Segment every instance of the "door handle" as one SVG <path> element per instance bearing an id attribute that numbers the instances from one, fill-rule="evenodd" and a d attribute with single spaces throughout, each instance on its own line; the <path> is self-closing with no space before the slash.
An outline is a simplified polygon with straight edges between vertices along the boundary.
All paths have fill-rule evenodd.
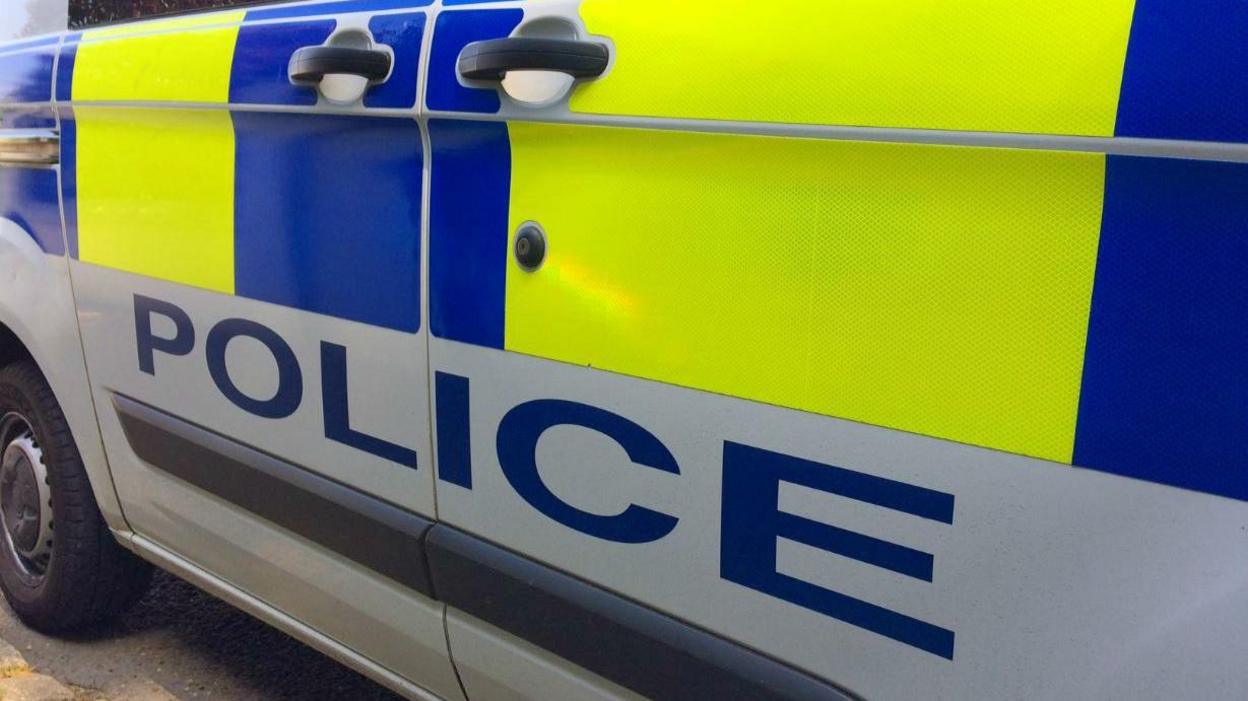
<path id="1" fill-rule="evenodd" d="M 326 74 L 346 74 L 365 78 L 370 82 L 382 81 L 389 75 L 391 66 L 391 57 L 388 52 L 372 49 L 364 49 L 336 46 L 312 46 L 299 49 L 292 55 L 289 66 L 289 76 L 294 83 L 314 85 L 319 83 Z"/>
<path id="2" fill-rule="evenodd" d="M 587 78 L 601 76 L 608 66 L 609 54 L 607 46 L 598 42 L 536 38 L 513 37 L 469 43 L 458 58 L 458 70 L 465 79 L 500 82 L 508 71 L 537 70 L 565 73 L 575 78 Z"/>

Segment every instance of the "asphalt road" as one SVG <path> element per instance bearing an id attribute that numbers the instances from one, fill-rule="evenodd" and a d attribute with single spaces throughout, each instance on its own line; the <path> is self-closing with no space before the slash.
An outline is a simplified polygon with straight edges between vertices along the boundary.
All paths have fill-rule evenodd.
<path id="1" fill-rule="evenodd" d="M 215 699 L 245 701 L 324 699 L 347 699 L 363 701 L 398 701 L 399 697 L 310 648 L 168 574 L 157 571 L 151 590 L 132 610 L 115 623 L 68 638 L 51 638 L 25 628 L 5 603 L 0 608 L 0 637 L 14 645 L 36 669 L 65 683 L 105 691 L 124 689 L 141 680 L 152 680 L 180 699 Z"/>

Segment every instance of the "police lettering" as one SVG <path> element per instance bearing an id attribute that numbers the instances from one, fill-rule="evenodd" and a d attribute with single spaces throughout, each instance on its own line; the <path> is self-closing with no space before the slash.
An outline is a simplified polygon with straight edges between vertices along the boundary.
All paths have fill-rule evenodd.
<path id="1" fill-rule="evenodd" d="M 932 582 L 934 557 L 928 553 L 780 510 L 779 489 L 784 482 L 951 525 L 955 498 L 950 494 L 725 440 L 723 444 L 720 573 L 721 578 L 951 660 L 954 653 L 953 631 L 777 571 L 777 540 L 782 538 L 926 582 Z M 677 460 L 660 439 L 636 422 L 605 409 L 557 398 L 529 400 L 511 408 L 499 422 L 494 436 L 499 468 L 514 491 L 531 507 L 558 524 L 592 537 L 619 543 L 639 544 L 657 541 L 675 530 L 678 517 L 632 503 L 616 514 L 595 514 L 562 499 L 544 483 L 537 466 L 537 445 L 544 432 L 558 426 L 576 426 L 596 431 L 620 445 L 636 468 L 680 475 Z M 303 373 L 293 349 L 275 331 L 255 321 L 229 317 L 214 324 L 207 334 L 204 351 L 208 371 L 218 391 L 238 408 L 263 418 L 280 419 L 293 415 L 303 401 Z M 438 371 L 433 379 L 439 481 L 473 489 L 470 386 L 468 378 Z M 323 340 L 320 345 L 320 369 L 325 438 L 415 469 L 416 452 L 351 427 L 348 410 L 348 349 Z M 139 371 L 155 376 L 158 353 L 173 357 L 190 355 L 196 347 L 196 331 L 189 315 L 175 304 L 135 294 L 134 307 Z M 278 374 L 277 388 L 272 397 L 253 397 L 242 391 L 231 377 L 225 354 L 230 342 L 242 336 L 258 341 L 274 359 Z M 163 317 L 173 331 L 159 334 L 152 329 L 155 317 Z"/>
<path id="2" fill-rule="evenodd" d="M 217 389 L 235 406 L 254 415 L 271 419 L 280 419 L 294 415 L 303 402 L 303 373 L 295 354 L 287 342 L 273 330 L 255 321 L 235 318 L 218 321 L 209 331 L 205 345 L 205 359 L 209 373 Z M 322 341 L 321 376 L 324 436 L 329 439 L 412 468 L 417 466 L 416 452 L 351 427 L 349 421 L 347 367 L 347 349 L 342 346 Z M 156 356 L 157 352 L 175 356 L 187 356 L 195 349 L 196 335 L 192 321 L 185 311 L 171 303 L 137 294 L 133 296 L 139 370 L 152 375 L 156 374 Z M 278 387 L 273 397 L 252 397 L 242 391 L 231 376 L 225 353 L 232 340 L 245 336 L 261 343 L 274 358 L 278 371 Z M 163 317 L 173 324 L 173 336 L 158 336 L 152 329 L 154 316 Z"/>

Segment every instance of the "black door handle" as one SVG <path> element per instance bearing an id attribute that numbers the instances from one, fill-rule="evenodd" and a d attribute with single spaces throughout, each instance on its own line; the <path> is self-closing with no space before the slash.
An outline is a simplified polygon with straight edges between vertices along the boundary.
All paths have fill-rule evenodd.
<path id="1" fill-rule="evenodd" d="M 607 46 L 598 42 L 515 37 L 469 43 L 463 50 L 458 61 L 458 71 L 466 79 L 489 81 L 501 81 L 507 72 L 518 70 L 541 70 L 559 72 L 578 78 L 596 77 L 602 75 L 608 65 L 609 54 Z"/>
<path id="2" fill-rule="evenodd" d="M 349 74 L 366 78 L 371 82 L 381 81 L 388 76 L 391 66 L 391 58 L 389 53 L 379 50 L 331 46 L 313 46 L 300 48 L 292 55 L 289 66 L 289 77 L 294 82 L 304 84 L 318 84 L 326 74 Z"/>

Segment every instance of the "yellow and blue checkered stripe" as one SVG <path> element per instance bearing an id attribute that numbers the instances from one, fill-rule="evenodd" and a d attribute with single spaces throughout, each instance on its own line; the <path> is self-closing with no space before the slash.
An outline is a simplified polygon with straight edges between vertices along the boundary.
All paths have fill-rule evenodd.
<path id="1" fill-rule="evenodd" d="M 1248 314 L 1248 165 L 1039 150 L 839 141 L 717 133 L 454 119 L 455 113 L 497 114 L 498 96 L 457 83 L 452 62 L 466 42 L 508 35 L 524 16 L 521 8 L 441 11 L 434 34 L 425 107 L 452 115 L 431 121 L 430 325 L 437 336 L 1248 500 Z M 578 90 L 570 107 L 584 114 L 941 130 L 1246 142 L 1248 6 L 1224 0 L 972 3 L 775 2 L 739 14 L 701 3 L 585 1 L 581 11 L 591 33 L 611 37 L 618 55 L 609 77 Z M 551 238 L 550 256 L 539 273 L 527 274 L 508 262 L 508 234 L 527 219 L 541 222 Z"/>
<path id="2" fill-rule="evenodd" d="M 430 323 L 437 336 L 1248 499 L 1244 451 L 1248 381 L 1239 359 L 1244 343 L 1246 165 L 1049 151 L 878 143 L 491 121 L 501 106 L 496 93 L 459 85 L 452 65 L 464 43 L 511 33 L 525 11 L 514 7 L 439 11 L 424 106 L 449 117 L 431 120 L 432 168 Z M 410 0 L 351 0 L 195 16 L 74 34 L 62 49 L 55 91 L 62 110 L 68 252 L 83 261 L 405 331 L 419 329 L 419 257 L 420 133 L 413 120 L 227 111 L 226 104 L 310 105 L 285 79 L 282 52 L 322 41 L 335 26 L 330 12 L 375 11 L 373 31 L 386 43 L 419 41 L 425 17 Z M 612 37 L 618 56 L 609 79 L 582 87 L 571 105 L 580 114 L 916 129 L 1248 142 L 1244 5 L 1226 0 L 944 4 L 844 2 L 837 5 L 789 0 L 739 13 L 698 4 L 586 0 L 581 10 L 592 32 Z M 507 234 L 528 218 L 544 223 L 553 239 L 551 258 L 536 276 L 508 267 Z M 370 96 L 368 107 L 412 107 L 417 60 Z M 484 122 L 449 118 L 462 113 L 486 115 Z"/>
<path id="3" fill-rule="evenodd" d="M 298 47 L 322 44 L 337 26 L 333 13 L 366 12 L 373 37 L 395 50 L 395 69 L 385 84 L 369 92 L 364 107 L 412 110 L 416 101 L 419 59 L 427 14 L 413 0 L 345 0 L 338 2 L 202 14 L 91 30 L 71 36 L 61 50 L 56 99 L 62 106 L 62 150 L 69 253 L 84 262 L 412 333 L 420 328 L 420 234 L 423 152 L 419 125 L 409 117 L 312 114 L 289 107 L 312 108 L 316 91 L 291 85 L 285 72 L 289 57 Z M 229 110 L 230 105 L 253 105 L 249 110 Z"/>

